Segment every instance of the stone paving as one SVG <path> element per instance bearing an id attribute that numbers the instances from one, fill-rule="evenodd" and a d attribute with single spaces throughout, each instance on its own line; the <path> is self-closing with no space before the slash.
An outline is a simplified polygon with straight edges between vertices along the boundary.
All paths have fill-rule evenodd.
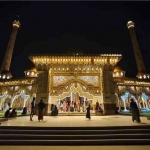
<path id="1" fill-rule="evenodd" d="M 113 115 L 115 116 L 93 116 L 92 115 L 91 120 L 86 119 L 85 116 L 58 116 L 54 117 L 50 116 L 44 116 L 44 121 L 40 122 L 38 122 L 38 120 L 37 116 L 34 116 L 32 121 L 31 122 L 29 116 L 17 117 L 19 118 L 12 119 L 7 120 L 9 121 L 2 122 L 1 126 L 46 126 L 51 127 L 57 126 L 55 127 L 66 126 L 103 126 L 124 126 L 141 125 L 150 125 L 150 121 L 149 119 L 148 121 L 146 117 L 141 117 L 141 122 L 140 124 L 135 122 L 136 123 L 132 122 L 131 116 Z"/>

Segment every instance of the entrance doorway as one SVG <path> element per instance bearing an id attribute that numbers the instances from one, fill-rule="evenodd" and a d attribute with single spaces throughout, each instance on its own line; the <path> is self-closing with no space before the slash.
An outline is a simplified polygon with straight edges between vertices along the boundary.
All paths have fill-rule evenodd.
<path id="1" fill-rule="evenodd" d="M 90 100 L 87 98 L 83 96 L 80 96 L 78 92 L 76 93 L 71 92 L 71 95 L 69 97 L 65 97 L 64 99 L 57 100 L 57 107 L 60 113 L 61 112 L 86 112 L 86 109 L 90 103 L 91 107 L 92 105 L 92 100 Z"/>

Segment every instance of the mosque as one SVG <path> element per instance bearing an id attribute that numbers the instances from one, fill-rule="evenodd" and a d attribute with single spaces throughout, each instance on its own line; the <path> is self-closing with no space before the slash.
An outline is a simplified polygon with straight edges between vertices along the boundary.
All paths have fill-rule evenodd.
<path id="1" fill-rule="evenodd" d="M 122 58 L 121 54 L 108 54 L 88 55 L 81 53 L 72 52 L 67 54 L 59 55 L 51 54 L 53 55 L 45 55 L 41 54 L 37 55 L 30 55 L 29 58 L 34 64 L 35 68 L 24 71 L 24 78 L 14 78 L 10 71 L 10 66 L 16 38 L 18 30 L 20 26 L 20 22 L 18 20 L 14 20 L 12 26 L 12 32 L 8 44 L 1 69 L 0 76 L 0 110 L 5 111 L 9 107 L 15 108 L 19 111 L 22 111 L 24 107 L 30 108 L 30 104 L 33 98 L 36 97 L 36 108 L 41 98 L 43 100 L 46 106 L 45 111 L 45 115 L 49 114 L 51 110 L 51 104 L 56 104 L 60 112 L 68 114 L 68 112 L 74 113 L 78 112 L 77 114 L 85 112 L 86 108 L 89 103 L 91 104 L 91 112 L 95 112 L 95 108 L 97 100 L 103 109 L 105 115 L 110 115 L 115 114 L 118 112 L 128 112 L 129 108 L 130 98 L 134 99 L 138 106 L 141 111 L 145 111 L 149 110 L 150 106 L 150 74 L 147 73 L 143 61 L 138 42 L 136 36 L 134 28 L 135 24 L 131 21 L 127 22 L 127 27 L 130 34 L 136 61 L 138 72 L 136 78 L 129 78 L 125 76 L 125 71 L 116 65 Z M 68 102 L 70 103 L 70 111 L 67 106 Z"/>

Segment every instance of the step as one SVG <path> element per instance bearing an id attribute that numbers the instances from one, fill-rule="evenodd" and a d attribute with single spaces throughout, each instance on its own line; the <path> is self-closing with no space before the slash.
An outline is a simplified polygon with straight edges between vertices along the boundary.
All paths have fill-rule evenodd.
<path id="1" fill-rule="evenodd" d="M 45 145 L 58 146 L 58 145 L 65 146 L 70 146 L 68 145 L 77 146 L 82 146 L 80 145 L 84 146 L 88 145 L 90 146 L 94 145 L 93 146 L 99 145 L 103 146 L 101 145 L 110 145 L 108 146 L 113 145 L 150 145 L 150 139 L 97 139 L 93 140 L 93 139 L 88 140 L 82 139 L 84 140 L 79 139 L 81 140 L 0 140 L 0 145 L 25 145 L 23 146 L 28 145 L 28 146 L 31 145 L 40 145 L 40 146 L 44 145 L 47 146 Z"/>
<path id="2" fill-rule="evenodd" d="M 119 129 L 150 129 L 150 125 L 140 125 L 135 123 L 135 126 L 83 126 L 79 127 L 81 126 L 75 127 L 52 127 L 36 126 L 2 126 L 1 124 L 0 129 L 19 129 L 23 130 L 21 129 L 30 130 L 104 130 Z"/>
<path id="3" fill-rule="evenodd" d="M 39 135 L 35 134 L 10 134 L 8 135 L 4 134 L 0 134 L 0 140 L 5 140 L 3 139 L 10 140 L 20 140 L 24 139 L 24 140 L 28 139 L 33 140 L 63 140 L 61 139 L 65 140 L 69 140 L 69 139 L 74 140 L 85 139 L 83 140 L 92 139 L 94 140 L 95 139 L 135 139 L 133 138 L 140 139 L 150 139 L 150 134 L 100 134 L 94 135 L 96 134 L 86 135 L 57 135 L 53 134 L 49 135 L 37 134 Z"/>
<path id="4" fill-rule="evenodd" d="M 8 134 L 6 135 L 13 134 L 43 134 L 47 135 L 51 134 L 60 135 L 60 134 L 67 135 L 76 135 L 80 134 L 84 135 L 95 134 L 118 134 L 133 133 L 131 134 L 137 133 L 141 134 L 148 133 L 150 134 L 150 129 L 122 129 L 106 130 L 28 130 L 22 129 L 24 130 L 18 129 L 0 129 L 0 134 Z"/>

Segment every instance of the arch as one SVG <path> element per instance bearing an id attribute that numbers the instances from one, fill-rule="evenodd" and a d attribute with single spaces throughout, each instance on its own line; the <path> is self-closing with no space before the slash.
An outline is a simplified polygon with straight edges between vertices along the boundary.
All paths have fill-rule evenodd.
<path id="1" fill-rule="evenodd" d="M 87 84 L 83 81 L 79 79 L 78 80 L 72 79 L 68 81 L 64 84 L 62 85 L 60 85 L 54 89 L 57 89 L 57 92 L 58 90 L 61 95 L 64 91 L 67 92 L 68 92 L 70 87 L 73 85 L 77 86 L 75 85 L 80 84 L 82 88 L 82 91 L 86 92 L 88 89 L 89 91 L 87 92 L 91 93 L 94 93 L 91 91 L 96 91 L 97 89 L 97 87 L 93 87 L 93 85 L 88 85 L 87 87 Z"/>
<path id="2" fill-rule="evenodd" d="M 22 110 L 24 104 L 24 100 L 21 96 L 20 94 L 19 96 L 14 99 L 12 103 L 12 108 L 16 108 L 18 110 Z"/>
<path id="3" fill-rule="evenodd" d="M 28 98 L 25 103 L 25 107 L 29 108 L 32 100 L 30 99 L 32 98 Z"/>
<path id="4" fill-rule="evenodd" d="M 124 111 L 127 111 L 127 107 L 126 102 L 129 98 L 130 93 L 131 92 L 127 91 L 119 97 L 121 98 L 121 99 L 123 103 L 124 109 Z"/>
<path id="5" fill-rule="evenodd" d="M 24 108 L 22 107 L 25 107 L 26 102 L 28 99 L 29 97 L 30 99 L 30 95 L 26 95 L 23 90 L 18 94 L 16 95 L 12 98 L 11 107 L 14 108 L 21 110 Z"/>
<path id="6" fill-rule="evenodd" d="M 141 93 L 145 93 L 146 95 L 150 95 L 150 93 L 144 88 L 142 88 L 141 91 Z"/>
<path id="7" fill-rule="evenodd" d="M 79 95 L 79 96 L 83 97 L 87 97 L 89 99 L 93 99 L 93 95 L 88 92 L 84 92 L 82 89 L 81 85 L 77 84 L 77 85 L 76 87 L 74 83 L 73 85 L 70 86 L 70 90 L 67 92 L 63 92 L 62 94 L 58 95 L 58 99 L 64 99 L 65 97 L 69 97 L 71 94 L 71 92 L 76 92 L 77 93 L 78 91 Z"/>
<path id="8" fill-rule="evenodd" d="M 80 84 L 79 83 L 83 86 L 87 87 L 87 84 L 83 81 L 79 79 L 77 80 L 72 79 L 70 80 L 66 83 L 66 86 L 68 86 L 72 84 L 78 84 L 76 83 Z"/>
<path id="9" fill-rule="evenodd" d="M 43 66 L 43 71 L 46 71 L 47 70 L 47 66 L 48 65 L 44 64 L 43 64 L 42 68 Z"/>
<path id="10" fill-rule="evenodd" d="M 141 95 L 142 103 L 144 107 L 144 108 L 149 109 L 148 102 L 148 98 L 149 96 L 144 92 L 142 92 Z"/>
<path id="11" fill-rule="evenodd" d="M 1 110 L 5 111 L 8 110 L 11 105 L 11 98 L 7 96 L 7 97 L 1 100 Z"/>
<path id="12" fill-rule="evenodd" d="M 10 94 L 9 96 L 7 91 L 3 91 L 1 96 L 0 97 L 0 109 L 3 109 L 3 102 L 5 102 L 5 99 L 9 97 L 10 96 L 11 98 Z"/>
<path id="13" fill-rule="evenodd" d="M 93 102 L 94 98 L 93 98 L 94 96 L 88 92 L 84 92 L 82 89 L 81 84 L 76 83 L 78 84 L 73 83 L 70 87 L 69 90 L 70 91 L 64 92 L 56 97 L 53 98 L 57 101 L 54 102 L 52 99 L 54 105 L 55 102 L 57 106 L 60 111 L 66 112 L 70 111 L 70 108 L 72 112 L 76 111 L 80 112 L 84 112 L 86 111 L 86 107 L 90 104 L 93 111 L 94 107 Z M 70 105 L 67 104 L 70 103 Z M 69 106 L 71 107 L 68 107 Z"/>
<path id="14" fill-rule="evenodd" d="M 42 65 L 40 64 L 39 63 L 37 67 L 38 71 L 42 71 Z"/>

